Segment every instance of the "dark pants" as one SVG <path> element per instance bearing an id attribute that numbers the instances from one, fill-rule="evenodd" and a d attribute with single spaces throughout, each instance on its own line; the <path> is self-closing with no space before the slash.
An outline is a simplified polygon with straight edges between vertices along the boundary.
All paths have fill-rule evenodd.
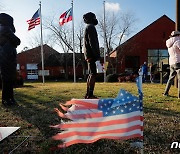
<path id="1" fill-rule="evenodd" d="M 13 86 L 13 81 L 8 81 L 2 80 L 2 100 L 8 100 L 12 99 L 13 101 L 14 97 Z"/>
<path id="2" fill-rule="evenodd" d="M 171 65 L 170 68 L 170 73 L 169 77 L 165 90 L 164 94 L 167 95 L 168 95 L 170 88 L 173 82 L 176 75 L 177 75 L 178 79 L 178 98 L 180 98 L 180 69 L 175 70 L 177 69 L 173 68 L 175 67 Z"/>
<path id="3" fill-rule="evenodd" d="M 97 73 L 95 61 L 90 61 L 92 62 L 88 62 L 88 68 L 89 74 L 87 80 L 87 92 L 85 97 L 88 98 L 92 97 L 93 95 L 95 85 L 96 75 Z"/>

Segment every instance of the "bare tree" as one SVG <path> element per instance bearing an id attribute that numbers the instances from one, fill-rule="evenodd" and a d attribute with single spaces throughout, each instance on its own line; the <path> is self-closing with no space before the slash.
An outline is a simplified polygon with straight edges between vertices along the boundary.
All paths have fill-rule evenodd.
<path id="1" fill-rule="evenodd" d="M 59 46 L 60 46 L 64 53 L 65 53 L 64 56 L 65 63 L 64 65 L 65 75 L 65 79 L 68 79 L 68 66 L 67 68 L 68 62 L 67 60 L 68 56 L 67 58 L 67 53 L 69 53 L 69 51 L 73 51 L 72 42 L 72 31 L 68 30 L 70 29 L 65 26 L 67 25 L 61 26 L 59 26 L 58 21 L 54 21 L 54 18 L 48 19 L 46 19 L 44 26 L 47 30 L 48 29 L 52 37 L 54 42 Z"/>
<path id="2" fill-rule="evenodd" d="M 110 54 L 113 49 L 113 48 L 118 46 L 123 42 L 123 38 L 126 36 L 127 37 L 132 33 L 135 23 L 137 20 L 134 15 L 133 13 L 129 12 L 119 14 L 115 14 L 112 12 L 107 12 L 105 16 L 107 16 L 106 17 L 105 21 L 106 25 L 104 25 L 104 21 L 102 16 L 99 16 L 98 21 L 99 19 L 99 29 L 101 38 L 105 39 L 105 40 L 107 51 L 106 56 L 107 54 L 108 60 L 108 61 L 112 69 L 112 72 L 109 73 L 116 73 L 118 69 L 114 69 L 113 61 L 111 60 L 110 55 Z M 116 65 L 117 63 L 117 58 L 119 57 L 116 57 Z"/>
<path id="3" fill-rule="evenodd" d="M 78 42 L 77 40 L 77 46 L 79 46 L 80 56 L 80 61 L 79 61 L 81 64 L 83 68 L 84 81 L 86 78 L 86 67 L 83 53 L 82 49 L 83 45 L 84 29 L 84 25 L 83 22 L 81 22 L 78 27 L 79 27 L 79 29 L 77 33 Z"/>
<path id="4" fill-rule="evenodd" d="M 134 27 L 135 28 L 134 26 L 137 21 L 133 12 L 126 12 L 122 14 L 121 13 L 120 19 L 120 23 L 118 28 L 119 30 L 119 41 L 118 46 L 121 45 L 124 36 L 128 37 L 133 31 Z"/>

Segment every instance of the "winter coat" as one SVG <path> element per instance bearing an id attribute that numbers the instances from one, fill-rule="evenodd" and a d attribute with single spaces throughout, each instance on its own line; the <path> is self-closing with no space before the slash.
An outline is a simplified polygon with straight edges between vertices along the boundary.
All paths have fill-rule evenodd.
<path id="1" fill-rule="evenodd" d="M 94 61 L 96 61 L 100 59 L 100 55 L 99 44 L 97 32 L 95 26 L 92 24 L 87 24 L 86 29 L 85 27 L 84 38 L 84 52 L 85 60 L 90 59 Z"/>
<path id="2" fill-rule="evenodd" d="M 166 42 L 166 45 L 168 49 L 169 55 L 170 56 L 169 59 L 169 64 L 172 65 L 177 64 L 175 63 L 180 63 L 180 36 L 177 36 L 169 38 Z"/>
<path id="3" fill-rule="evenodd" d="M 148 70 L 148 68 L 146 64 L 143 64 L 142 66 L 142 70 L 143 74 L 147 74 Z"/>
<path id="4" fill-rule="evenodd" d="M 16 64 L 17 66 L 16 55 L 17 55 L 16 48 L 20 43 L 20 39 L 14 34 L 15 30 L 13 23 L 13 18 L 7 14 L 1 13 L 0 16 L 0 61 L 1 73 L 2 79 L 7 81 L 15 79 L 16 73 Z"/>

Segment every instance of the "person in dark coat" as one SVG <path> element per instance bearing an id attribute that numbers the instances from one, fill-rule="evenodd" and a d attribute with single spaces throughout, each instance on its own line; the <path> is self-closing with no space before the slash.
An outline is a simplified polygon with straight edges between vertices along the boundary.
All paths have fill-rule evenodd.
<path id="1" fill-rule="evenodd" d="M 99 44 L 97 32 L 95 27 L 98 23 L 98 21 L 96 18 L 95 14 L 91 12 L 89 12 L 83 15 L 83 17 L 84 21 L 87 25 L 84 32 L 84 52 L 85 60 L 86 60 L 88 64 L 88 68 L 89 74 L 87 80 L 87 92 L 85 96 L 86 99 L 90 99 L 97 98 L 93 93 L 95 85 L 95 81 L 97 72 L 96 67 L 96 63 L 94 63 L 98 60 L 100 60 L 100 55 Z"/>
<path id="2" fill-rule="evenodd" d="M 14 98 L 13 87 L 14 82 L 16 78 L 16 67 L 17 63 L 16 59 L 17 53 L 16 49 L 19 44 L 20 46 L 20 39 L 13 33 L 15 33 L 15 29 L 13 21 L 13 18 L 9 15 L 4 13 L 0 13 L 0 65 L 2 84 L 2 104 L 5 105 L 11 105 L 16 104 L 16 102 Z"/>

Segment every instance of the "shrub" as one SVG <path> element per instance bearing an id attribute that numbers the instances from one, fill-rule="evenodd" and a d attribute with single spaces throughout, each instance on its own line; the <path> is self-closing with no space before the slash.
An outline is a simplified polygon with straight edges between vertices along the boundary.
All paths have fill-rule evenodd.
<path id="1" fill-rule="evenodd" d="M 116 74 L 109 74 L 108 76 L 107 74 L 106 81 L 107 82 L 118 82 L 118 75 Z"/>

